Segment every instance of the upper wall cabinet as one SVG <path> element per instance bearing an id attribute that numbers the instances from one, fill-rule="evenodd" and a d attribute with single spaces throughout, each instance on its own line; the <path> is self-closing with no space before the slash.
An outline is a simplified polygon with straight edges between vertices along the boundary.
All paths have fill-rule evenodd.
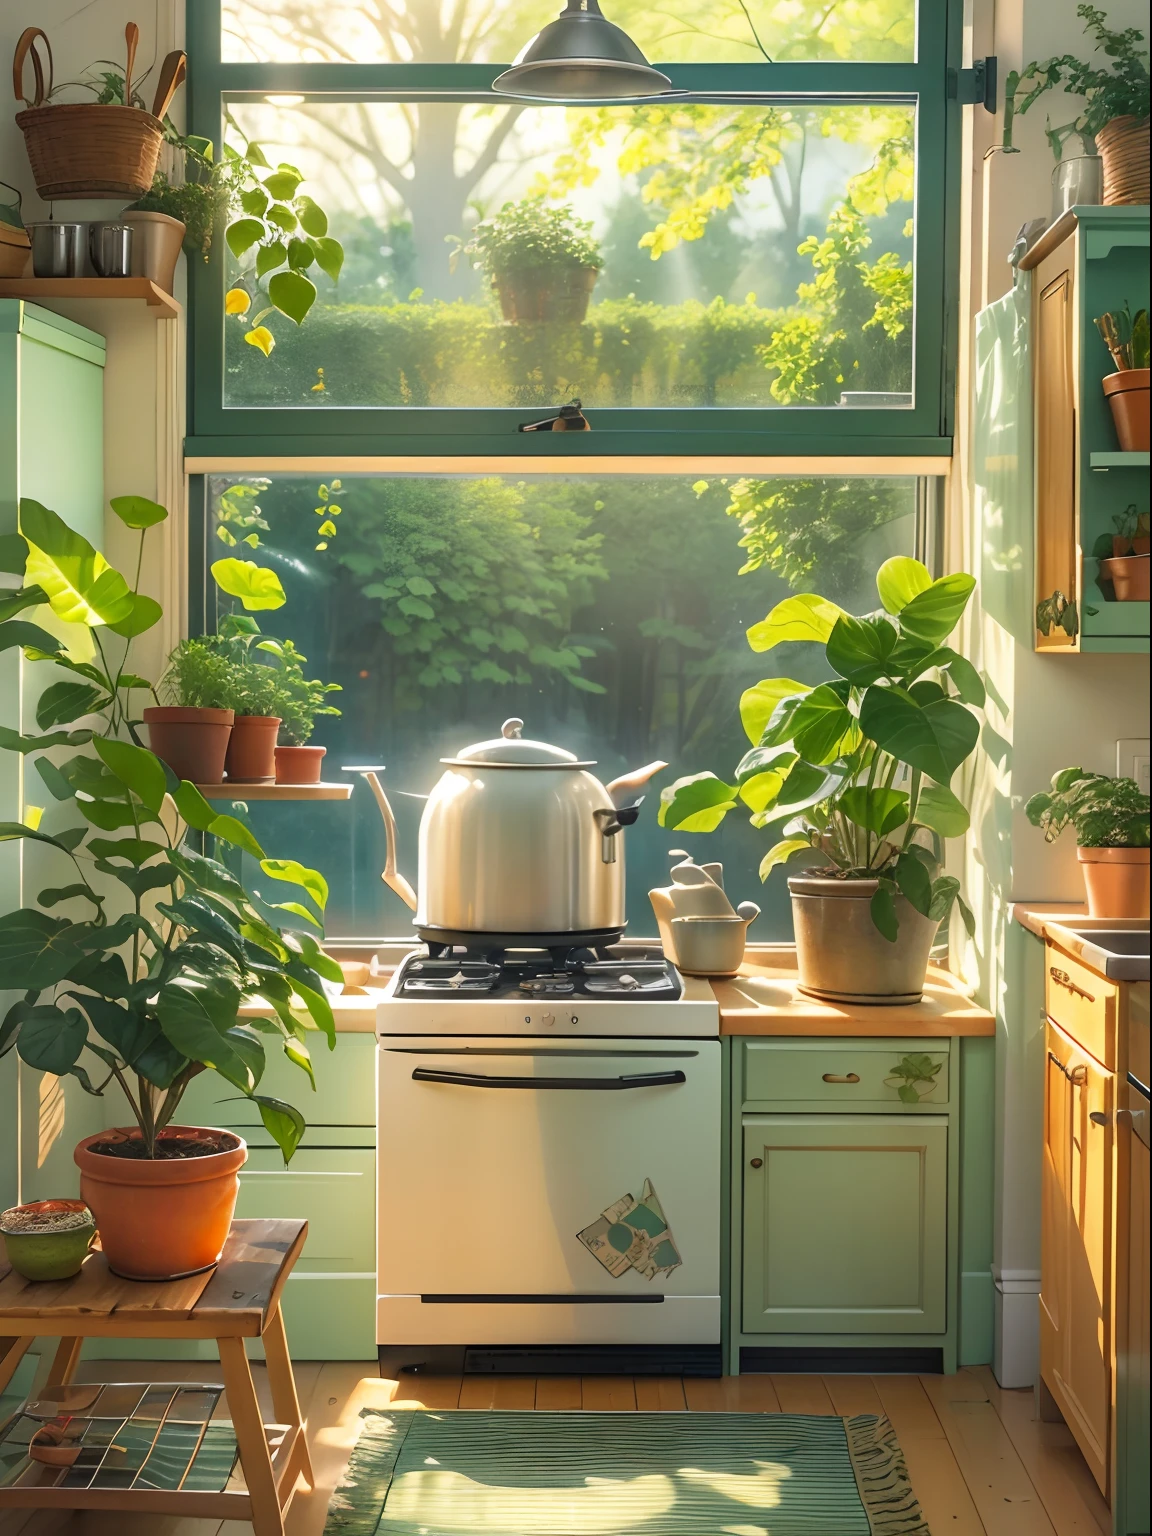
<path id="1" fill-rule="evenodd" d="M 1032 272 L 1036 522 L 1035 599 L 1037 607 L 1036 649 L 1047 651 L 1149 651 L 1149 601 L 1120 601 L 1117 588 L 1100 569 L 1104 543 L 1123 526 L 1127 510 L 1148 515 L 1148 453 L 1121 452 L 1101 380 L 1116 368 L 1093 320 L 1108 311 L 1149 307 L 1149 211 L 1147 207 L 1083 207 L 1066 212 L 1021 259 L 1020 268 Z"/>

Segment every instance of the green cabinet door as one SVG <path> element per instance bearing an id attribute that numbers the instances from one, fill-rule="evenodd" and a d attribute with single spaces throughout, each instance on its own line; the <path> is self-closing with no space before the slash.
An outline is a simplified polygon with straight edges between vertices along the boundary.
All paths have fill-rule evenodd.
<path id="1" fill-rule="evenodd" d="M 948 1125 L 932 1116 L 841 1115 L 747 1116 L 744 1121 L 743 1326 L 746 1333 L 818 1334 L 943 1333 L 946 1327 Z"/>

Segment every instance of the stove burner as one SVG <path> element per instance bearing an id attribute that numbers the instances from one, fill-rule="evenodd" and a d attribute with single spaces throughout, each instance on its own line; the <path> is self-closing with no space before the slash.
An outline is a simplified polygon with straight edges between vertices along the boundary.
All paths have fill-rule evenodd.
<path id="1" fill-rule="evenodd" d="M 570 997 L 674 1000 L 680 996 L 679 980 L 659 949 L 622 951 L 613 947 L 543 950 L 515 949 L 477 954 L 461 948 L 436 945 L 436 952 L 412 957 L 404 962 L 395 995 L 415 997 Z"/>

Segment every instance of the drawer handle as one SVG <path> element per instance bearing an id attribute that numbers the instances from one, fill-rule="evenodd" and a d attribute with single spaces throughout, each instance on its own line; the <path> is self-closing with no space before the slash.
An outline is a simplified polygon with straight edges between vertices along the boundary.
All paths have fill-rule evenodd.
<path id="1" fill-rule="evenodd" d="M 763 1159 L 758 1157 L 750 1159 L 750 1166 L 753 1168 L 758 1169 L 763 1166 Z"/>
<path id="2" fill-rule="evenodd" d="M 1101 1126 L 1107 1126 L 1109 1119 L 1107 1112 L 1098 1111 L 1090 1111 L 1089 1118 L 1094 1125 Z"/>
<path id="3" fill-rule="evenodd" d="M 860 1078 L 858 1074 L 854 1073 L 843 1075 L 824 1073 L 822 1079 L 825 1083 L 834 1084 L 856 1084 L 860 1082 Z"/>
<path id="4" fill-rule="evenodd" d="M 1049 974 L 1052 980 L 1058 985 L 1064 988 L 1074 995 L 1082 998 L 1091 1003 L 1095 1003 L 1096 999 L 1094 995 L 1074 983 L 1066 971 L 1055 967 L 1050 967 Z"/>
<path id="5" fill-rule="evenodd" d="M 1071 1082 L 1078 1087 L 1087 1083 L 1088 1071 L 1086 1065 L 1080 1064 L 1072 1068 L 1067 1067 L 1053 1052 L 1049 1051 L 1048 1058 L 1063 1074 Z"/>

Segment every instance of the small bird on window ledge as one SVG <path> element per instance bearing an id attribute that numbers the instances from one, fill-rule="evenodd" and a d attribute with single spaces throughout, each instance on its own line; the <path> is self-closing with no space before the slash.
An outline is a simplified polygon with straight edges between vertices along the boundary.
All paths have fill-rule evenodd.
<path id="1" fill-rule="evenodd" d="M 535 422 L 519 424 L 518 432 L 543 431 L 591 431 L 590 424 L 582 412 L 580 399 L 576 399 L 560 407 L 558 415 Z"/>

